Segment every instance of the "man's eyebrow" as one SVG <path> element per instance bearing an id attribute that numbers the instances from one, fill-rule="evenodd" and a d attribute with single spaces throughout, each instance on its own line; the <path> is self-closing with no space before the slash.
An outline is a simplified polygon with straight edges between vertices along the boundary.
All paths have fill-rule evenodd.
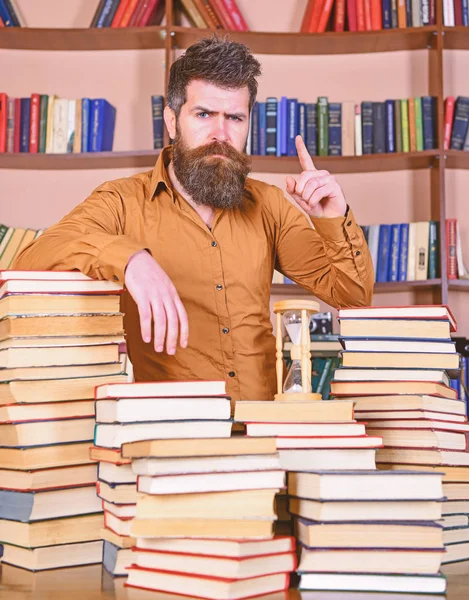
<path id="1" fill-rule="evenodd" d="M 192 110 L 193 111 L 198 111 L 205 112 L 212 115 L 217 114 L 218 114 L 219 111 L 212 110 L 200 105 L 196 105 Z M 246 118 L 247 117 L 246 113 L 242 112 L 236 112 L 234 113 L 224 113 L 225 115 L 226 116 L 242 118 Z"/>

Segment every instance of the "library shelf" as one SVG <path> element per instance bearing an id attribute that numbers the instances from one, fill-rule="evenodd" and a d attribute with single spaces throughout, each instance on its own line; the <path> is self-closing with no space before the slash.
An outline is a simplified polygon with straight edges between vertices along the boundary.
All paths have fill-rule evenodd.
<path id="1" fill-rule="evenodd" d="M 392 293 L 417 291 L 425 289 L 433 289 L 441 285 L 441 279 L 428 279 L 430 280 L 414 281 L 391 282 L 375 283 L 374 288 L 374 294 L 385 293 Z M 274 295 L 290 296 L 294 297 L 299 296 L 311 296 L 311 293 L 306 290 L 299 285 L 295 284 L 272 284 L 271 289 L 271 294 Z M 467 286 L 469 291 L 469 280 Z"/>
<path id="2" fill-rule="evenodd" d="M 443 25 L 442 29 L 443 41 L 443 46 L 444 50 L 465 50 L 469 49 L 469 28 L 466 26 L 444 27 Z"/>

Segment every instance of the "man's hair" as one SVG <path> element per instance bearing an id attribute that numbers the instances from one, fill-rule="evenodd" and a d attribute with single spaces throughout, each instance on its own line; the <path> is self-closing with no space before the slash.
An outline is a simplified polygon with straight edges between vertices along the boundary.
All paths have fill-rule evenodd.
<path id="1" fill-rule="evenodd" d="M 258 84 L 256 79 L 261 73 L 261 65 L 254 57 L 251 51 L 245 45 L 215 35 L 209 38 L 204 38 L 189 47 L 171 66 L 167 94 L 167 104 L 178 116 L 182 106 L 187 101 L 186 92 L 188 84 L 194 80 L 201 80 L 225 89 L 234 90 L 247 86 L 249 91 L 249 109 L 250 111 L 256 99 Z"/>

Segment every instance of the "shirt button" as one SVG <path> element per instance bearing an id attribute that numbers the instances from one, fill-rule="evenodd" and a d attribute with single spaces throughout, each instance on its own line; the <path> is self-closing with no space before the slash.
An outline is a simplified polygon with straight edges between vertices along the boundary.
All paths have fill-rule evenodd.
<path id="1" fill-rule="evenodd" d="M 356 251 L 355 254 L 357 256 L 359 256 L 361 254 L 360 251 Z"/>
<path id="2" fill-rule="evenodd" d="M 226 327 L 222 329 L 222 331 L 224 334 L 228 334 L 229 332 L 229 328 L 226 328 Z"/>
<path id="3" fill-rule="evenodd" d="M 113 278 L 115 281 L 118 281 L 118 276 L 116 275 L 114 275 Z"/>
<path id="4" fill-rule="evenodd" d="M 347 226 L 351 226 L 352 222 L 353 221 L 348 221 L 347 224 Z"/>
<path id="5" fill-rule="evenodd" d="M 214 248 L 215 247 L 217 246 L 217 242 L 216 241 L 212 241 L 211 244 Z"/>
<path id="6" fill-rule="evenodd" d="M 222 291 L 223 287 L 221 284 L 217 284 L 219 285 L 216 285 L 216 290 L 220 291 L 221 289 Z"/>
<path id="7" fill-rule="evenodd" d="M 233 371 L 231 371 L 227 374 L 231 377 L 235 377 L 235 372 Z"/>

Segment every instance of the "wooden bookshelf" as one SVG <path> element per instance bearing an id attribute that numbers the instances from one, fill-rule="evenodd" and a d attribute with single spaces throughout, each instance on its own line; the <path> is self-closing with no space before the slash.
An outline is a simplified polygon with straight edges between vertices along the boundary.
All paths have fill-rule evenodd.
<path id="1" fill-rule="evenodd" d="M 458 26 L 454 27 L 443 27 L 441 28 L 444 39 L 444 50 L 465 50 L 469 49 L 469 28 L 466 26 Z"/>
<path id="2" fill-rule="evenodd" d="M 413 292 L 424 290 L 433 290 L 438 289 L 441 284 L 441 279 L 429 279 L 431 280 L 376 283 L 374 289 L 374 294 L 386 293 Z M 295 297 L 300 296 L 311 296 L 311 293 L 300 286 L 295 284 L 272 284 L 271 289 L 271 294 Z M 469 281 L 457 280 L 458 283 L 465 283 L 469 292 Z M 465 287 L 457 285 L 459 289 Z"/>

